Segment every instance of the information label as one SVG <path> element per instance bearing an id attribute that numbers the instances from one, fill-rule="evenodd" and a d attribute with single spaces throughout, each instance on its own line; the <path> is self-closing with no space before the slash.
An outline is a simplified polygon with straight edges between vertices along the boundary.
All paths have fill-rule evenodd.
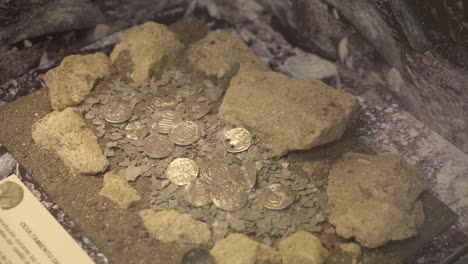
<path id="1" fill-rule="evenodd" d="M 95 264 L 92 260 L 67 232 L 47 210 L 34 196 L 24 184 L 19 179 L 15 174 L 0 181 L 0 185 L 8 181 L 15 183 L 23 189 L 24 193 L 21 201 L 16 205 L 9 209 L 4 209 L 0 208 L 0 263 L 5 264 Z M 4 194 L 0 193 L 1 199 L 9 199 L 9 193 L 4 191 Z"/>

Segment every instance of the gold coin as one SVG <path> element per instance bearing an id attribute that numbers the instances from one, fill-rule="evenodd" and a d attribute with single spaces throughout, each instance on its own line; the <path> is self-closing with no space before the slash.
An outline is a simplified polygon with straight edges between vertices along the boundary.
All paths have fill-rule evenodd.
<path id="1" fill-rule="evenodd" d="M 13 182 L 7 181 L 5 182 L 0 184 L 0 208 L 5 209 L 10 209 L 18 205 L 23 199 L 24 195 L 24 191 L 22 187 L 18 184 Z"/>
<path id="2" fill-rule="evenodd" d="M 252 137 L 249 131 L 243 128 L 233 128 L 235 129 L 231 129 L 224 133 L 224 144 L 227 151 L 233 153 L 238 153 L 246 150 L 250 147 L 251 143 Z"/>
<path id="3" fill-rule="evenodd" d="M 164 134 L 168 134 L 175 123 L 178 123 L 182 121 L 182 117 L 176 112 L 171 110 L 167 110 L 157 114 L 156 120 L 151 124 L 151 129 L 156 131 L 157 133 Z"/>
<path id="4" fill-rule="evenodd" d="M 177 105 L 178 101 L 174 98 L 169 96 L 156 96 L 147 101 L 147 108 L 153 111 L 157 110 L 170 109 L 174 109 Z"/>
<path id="5" fill-rule="evenodd" d="M 256 182 L 256 167 L 255 163 L 252 162 L 245 165 L 235 168 L 232 169 L 232 171 L 231 175 L 229 179 L 232 183 L 237 185 L 241 188 L 245 190 L 249 190 L 253 188 L 255 186 Z"/>
<path id="6" fill-rule="evenodd" d="M 192 159 L 186 158 L 177 158 L 172 161 L 169 165 L 166 170 L 166 176 L 169 181 L 177 185 L 185 185 L 191 182 L 198 177 L 199 169 L 197 165 Z"/>
<path id="7" fill-rule="evenodd" d="M 229 184 L 229 180 L 230 176 L 232 173 L 228 165 L 224 163 L 216 161 L 208 161 L 201 166 L 200 175 L 201 178 L 211 185 L 220 185 Z"/>
<path id="8" fill-rule="evenodd" d="M 126 137 L 133 140 L 138 140 L 142 139 L 149 134 L 149 130 L 143 123 L 139 121 L 135 121 L 128 124 L 127 125 L 125 128 L 126 132 Z"/>
<path id="9" fill-rule="evenodd" d="M 175 144 L 184 146 L 189 145 L 194 143 L 200 139 L 202 134 L 200 127 L 195 123 L 190 121 L 184 121 L 176 124 L 172 127 L 169 133 L 170 138 Z"/>
<path id="10" fill-rule="evenodd" d="M 187 184 L 184 188 L 185 200 L 193 206 L 198 207 L 206 205 L 211 203 L 211 199 L 209 194 L 210 190 L 206 182 L 205 182 L 201 179 L 195 179 L 195 180 Z"/>
<path id="11" fill-rule="evenodd" d="M 228 211 L 232 211 L 237 210 L 242 208 L 246 205 L 247 199 L 247 195 L 242 189 L 235 185 L 231 184 L 224 185 L 214 185 L 210 186 L 210 196 L 213 203 L 219 208 Z"/>
<path id="12" fill-rule="evenodd" d="M 209 113 L 212 109 L 211 105 L 207 102 L 206 101 L 204 102 L 196 102 L 192 103 L 187 106 L 187 112 L 189 115 L 193 120 L 197 120 L 203 117 Z"/>
<path id="13" fill-rule="evenodd" d="M 293 203 L 295 199 L 295 195 L 293 191 L 287 186 L 282 184 L 272 184 L 265 187 L 260 190 L 258 196 L 260 202 L 262 206 L 268 209 L 280 210 L 284 209 L 288 207 Z"/>
<path id="14" fill-rule="evenodd" d="M 167 137 L 167 136 L 156 134 L 154 134 L 149 136 L 144 140 L 143 145 L 143 150 L 146 155 L 150 157 L 159 159 L 160 158 L 164 158 L 169 156 L 173 151 L 175 147 L 175 146 Z"/>
<path id="15" fill-rule="evenodd" d="M 132 117 L 133 111 L 132 107 L 128 104 L 124 102 L 120 101 L 113 101 L 105 105 L 102 109 L 102 115 L 104 119 L 110 123 L 122 123 L 127 121 Z"/>

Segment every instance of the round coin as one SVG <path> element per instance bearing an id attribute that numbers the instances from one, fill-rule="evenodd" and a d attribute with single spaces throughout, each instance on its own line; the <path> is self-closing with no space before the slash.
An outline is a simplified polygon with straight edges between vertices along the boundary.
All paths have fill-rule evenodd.
<path id="1" fill-rule="evenodd" d="M 215 264 L 215 261 L 209 250 L 204 248 L 197 247 L 189 250 L 189 251 L 185 253 L 181 262 L 181 264 Z"/>
<path id="2" fill-rule="evenodd" d="M 247 194 L 240 188 L 235 185 L 229 184 L 224 185 L 214 185 L 210 186 L 210 195 L 211 199 L 215 205 L 217 207 L 224 210 L 228 211 L 232 211 L 237 210 L 242 208 L 246 205 L 247 199 Z"/>
<path id="3" fill-rule="evenodd" d="M 24 192 L 23 188 L 18 184 L 13 182 L 8 181 L 1 184 L 0 185 L 0 208 L 5 209 L 10 209 L 18 205 L 23 200 Z"/>
<path id="4" fill-rule="evenodd" d="M 245 190 L 249 190 L 253 188 L 255 186 L 256 180 L 256 167 L 255 163 L 251 162 L 247 164 L 236 168 L 233 168 L 233 172 L 230 177 L 229 179 L 232 183 L 237 185 L 241 188 Z"/>
<path id="5" fill-rule="evenodd" d="M 210 189 L 207 185 L 207 183 L 200 179 L 195 179 L 195 180 L 191 182 L 184 187 L 185 198 L 188 203 L 196 207 L 198 207 L 206 205 L 211 203 L 210 193 Z"/>
<path id="6" fill-rule="evenodd" d="M 236 128 L 228 130 L 224 134 L 224 144 L 227 151 L 233 153 L 238 153 L 246 150 L 250 147 L 251 143 L 252 137 L 249 131 L 243 128 Z"/>
<path id="7" fill-rule="evenodd" d="M 201 178 L 211 185 L 220 185 L 229 184 L 229 179 L 232 174 L 228 165 L 224 163 L 215 161 L 211 161 L 204 163 L 201 167 L 200 174 Z"/>
<path id="8" fill-rule="evenodd" d="M 146 155 L 150 157 L 159 159 L 160 158 L 164 158 L 170 155 L 173 151 L 175 147 L 175 145 L 165 136 L 157 134 L 153 134 L 145 138 L 145 139 L 143 143 L 143 150 Z"/>
<path id="9" fill-rule="evenodd" d="M 157 118 L 156 119 L 151 125 L 151 129 L 152 129 L 161 134 L 168 134 L 175 123 L 178 123 L 182 121 L 182 118 L 177 112 L 169 110 L 167 110 L 158 114 Z"/>
<path id="10" fill-rule="evenodd" d="M 187 108 L 187 112 L 189 115 L 193 120 L 197 120 L 203 117 L 209 113 L 212 109 L 209 103 L 205 101 L 206 102 L 195 102 L 191 104 L 189 104 Z"/>
<path id="11" fill-rule="evenodd" d="M 172 161 L 169 165 L 166 170 L 166 176 L 169 181 L 177 185 L 185 185 L 191 182 L 198 177 L 199 169 L 197 165 L 192 159 L 186 158 L 177 158 Z"/>
<path id="12" fill-rule="evenodd" d="M 135 121 L 128 124 L 127 125 L 125 128 L 126 132 L 126 137 L 132 140 L 138 140 L 142 139 L 148 135 L 149 134 L 149 130 L 143 123 L 139 121 Z"/>
<path id="13" fill-rule="evenodd" d="M 115 124 L 126 122 L 132 117 L 133 111 L 132 107 L 128 104 L 124 102 L 120 101 L 112 101 L 104 106 L 102 109 L 102 115 L 105 120 L 110 123 L 117 123 Z"/>
<path id="14" fill-rule="evenodd" d="M 148 109 L 152 110 L 151 111 L 167 109 L 172 109 L 176 107 L 177 105 L 177 101 L 175 98 L 168 96 L 156 96 L 148 100 L 147 105 Z"/>
<path id="15" fill-rule="evenodd" d="M 259 200 L 263 207 L 268 209 L 281 210 L 286 208 L 294 202 L 295 198 L 295 194 L 288 186 L 280 184 L 272 184 L 265 187 L 260 190 L 258 196 Z"/>
<path id="16" fill-rule="evenodd" d="M 170 138 L 175 144 L 184 146 L 192 144 L 200 139 L 202 133 L 200 128 L 196 123 L 189 121 L 184 121 L 176 124 L 172 127 L 169 133 Z"/>

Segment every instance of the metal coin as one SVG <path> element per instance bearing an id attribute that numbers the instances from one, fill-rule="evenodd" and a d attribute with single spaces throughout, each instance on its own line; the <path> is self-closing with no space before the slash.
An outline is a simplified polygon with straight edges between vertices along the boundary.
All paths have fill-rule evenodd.
<path id="1" fill-rule="evenodd" d="M 193 120 L 197 120 L 203 117 L 209 113 L 212 109 L 212 108 L 208 102 L 194 102 L 196 103 L 192 103 L 187 106 L 187 112 L 189 115 Z"/>
<path id="2" fill-rule="evenodd" d="M 168 134 L 173 126 L 174 126 L 174 124 L 182 122 L 182 118 L 177 112 L 169 110 L 167 110 L 158 114 L 158 116 L 155 121 L 151 124 L 151 129 L 152 129 L 161 134 Z"/>
<path id="3" fill-rule="evenodd" d="M 215 161 L 210 161 L 212 162 L 207 162 L 201 166 L 200 175 L 201 178 L 211 185 L 220 185 L 229 184 L 229 180 L 230 176 L 232 173 L 228 165 L 224 163 Z"/>
<path id="4" fill-rule="evenodd" d="M 195 179 L 195 180 L 191 182 L 184 187 L 185 198 L 187 202 L 196 207 L 198 207 L 206 205 L 211 203 L 210 192 L 210 190 L 206 182 L 201 179 Z"/>
<path id="5" fill-rule="evenodd" d="M 128 124 L 127 125 L 125 128 L 126 132 L 126 137 L 133 140 L 138 140 L 142 139 L 148 135 L 149 134 L 149 130 L 143 123 L 139 121 L 135 121 Z"/>
<path id="6" fill-rule="evenodd" d="M 166 170 L 166 176 L 169 181 L 177 185 L 185 185 L 191 182 L 198 177 L 199 169 L 197 165 L 192 159 L 186 158 L 177 158 L 170 163 Z"/>
<path id="7" fill-rule="evenodd" d="M 286 208 L 294 202 L 295 198 L 295 194 L 288 186 L 280 184 L 273 184 L 263 188 L 259 192 L 258 197 L 262 206 L 268 209 L 281 210 Z"/>
<path id="8" fill-rule="evenodd" d="M 256 167 L 255 163 L 252 162 L 245 165 L 233 169 L 233 173 L 231 175 L 229 179 L 232 183 L 237 185 L 241 188 L 245 190 L 249 190 L 253 188 L 255 186 L 256 180 Z"/>
<path id="9" fill-rule="evenodd" d="M 185 121 L 176 124 L 172 127 L 169 133 L 170 138 L 175 144 L 184 146 L 192 144 L 200 139 L 202 133 L 200 128 L 196 123 L 189 121 Z"/>
<path id="10" fill-rule="evenodd" d="M 178 101 L 174 98 L 169 96 L 156 96 L 147 101 L 147 108 L 153 111 L 157 110 L 170 109 L 174 109 L 177 105 Z"/>
<path id="11" fill-rule="evenodd" d="M 128 104 L 124 102 L 118 101 L 113 101 L 105 105 L 102 109 L 102 115 L 104 119 L 110 123 L 122 123 L 127 121 L 132 117 L 133 111 L 132 107 Z"/>
<path id="12" fill-rule="evenodd" d="M 208 249 L 197 247 L 198 248 L 193 248 L 184 254 L 181 264 L 215 264 L 215 262 L 214 257 L 213 257 Z"/>
<path id="13" fill-rule="evenodd" d="M 233 128 L 235 129 L 228 130 L 224 135 L 224 144 L 228 152 L 235 153 L 241 152 L 246 150 L 250 147 L 252 139 L 252 137 L 249 131 L 243 128 Z"/>
<path id="14" fill-rule="evenodd" d="M 24 195 L 24 191 L 22 187 L 18 184 L 13 182 L 8 181 L 1 184 L 0 185 L 0 208 L 5 209 L 10 209 L 18 205 L 23 199 Z"/>
<path id="15" fill-rule="evenodd" d="M 225 185 L 214 185 L 210 186 L 210 195 L 211 199 L 216 206 L 221 209 L 228 211 L 232 211 L 237 210 L 242 208 L 246 205 L 247 199 L 247 195 L 242 189 L 235 185 L 231 184 Z"/>
<path id="16" fill-rule="evenodd" d="M 175 147 L 175 145 L 169 140 L 167 136 L 157 134 L 153 134 L 145 138 L 145 139 L 143 143 L 143 150 L 146 155 L 153 158 L 164 158 L 170 155 L 173 151 Z"/>

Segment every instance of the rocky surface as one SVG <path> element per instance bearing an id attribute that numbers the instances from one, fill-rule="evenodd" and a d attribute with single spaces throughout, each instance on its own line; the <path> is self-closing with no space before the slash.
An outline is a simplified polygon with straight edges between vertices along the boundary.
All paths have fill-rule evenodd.
<path id="1" fill-rule="evenodd" d="M 312 234 L 305 231 L 299 231 L 284 239 L 279 242 L 279 251 L 283 260 L 283 264 L 320 264 L 324 263 L 327 258 L 329 254 L 327 249 L 323 247 L 321 242 L 319 238 Z"/>
<path id="2" fill-rule="evenodd" d="M 194 220 L 189 214 L 181 214 L 173 210 L 162 211 L 158 212 L 152 209 L 149 209 L 138 212 L 146 228 L 152 237 L 163 242 L 174 242 L 184 244 L 191 244 L 209 246 L 212 244 L 211 239 L 211 232 L 208 225 L 206 223 Z"/>
<path id="3" fill-rule="evenodd" d="M 131 66 L 130 73 L 130 77 L 136 82 L 140 83 L 149 79 L 152 71 L 159 72 L 161 66 L 175 58 L 176 55 L 184 49 L 184 45 L 178 40 L 176 34 L 171 31 L 167 26 L 152 22 L 147 22 L 143 24 L 132 28 L 123 34 L 122 39 L 114 48 L 110 57 L 111 63 L 116 63 L 121 58 L 120 63 L 126 64 L 129 59 Z"/>
<path id="4" fill-rule="evenodd" d="M 278 252 L 274 248 L 257 242 L 242 234 L 234 233 L 223 239 L 218 241 L 211 250 L 211 252 L 217 263 L 242 264 L 281 264 L 281 258 Z"/>
<path id="5" fill-rule="evenodd" d="M 292 150 L 303 150 L 331 142 L 340 138 L 351 121 L 357 105 L 357 101 L 355 97 L 345 92 L 334 89 L 319 80 L 294 80 L 280 73 L 250 69 L 242 66 L 238 73 L 231 81 L 219 111 L 220 117 L 228 123 L 251 128 L 258 133 L 265 145 L 276 155 L 283 155 Z"/>
<path id="6" fill-rule="evenodd" d="M 234 73 L 234 72 L 240 64 L 248 64 L 260 67 L 265 67 L 261 61 L 257 57 L 238 36 L 220 30 L 216 30 L 209 33 L 202 39 L 190 47 L 188 51 L 188 59 L 194 68 L 195 69 L 209 76 L 214 76 L 220 78 Z"/>
<path id="7" fill-rule="evenodd" d="M 358 262 L 358 258 L 361 256 L 362 252 L 361 248 L 358 244 L 354 243 L 343 243 L 339 245 L 339 249 L 350 256 L 351 258 L 351 264 L 357 264 Z"/>
<path id="8" fill-rule="evenodd" d="M 133 204 L 141 200 L 140 196 L 137 192 L 122 176 L 118 175 L 113 172 L 109 172 L 104 175 L 103 187 L 99 193 L 101 195 L 108 198 L 115 203 L 122 209 L 127 209 Z"/>
<path id="9" fill-rule="evenodd" d="M 87 127 L 78 110 L 73 108 L 68 108 L 61 112 L 55 111 L 49 114 L 37 122 L 32 127 L 32 137 L 35 143 L 43 148 L 54 150 L 67 166 L 73 171 L 79 174 L 96 174 L 105 170 L 110 165 L 97 142 L 97 138 L 89 128 Z"/>
<path id="10" fill-rule="evenodd" d="M 96 54 L 84 55 L 72 55 L 65 58 L 59 66 L 47 72 L 44 79 L 46 84 L 49 89 L 49 94 L 51 106 L 54 110 L 62 110 L 68 107 L 79 105 L 95 86 L 98 79 L 105 77 L 109 74 L 109 69 L 108 60 L 105 54 L 101 53 L 94 53 Z"/>
<path id="11" fill-rule="evenodd" d="M 392 240 L 401 240 L 416 235 L 419 227 L 423 222 L 424 214 L 421 201 L 418 200 L 420 194 L 424 189 L 424 183 L 417 169 L 408 163 L 401 157 L 397 155 L 388 155 L 376 156 L 354 153 L 347 153 L 330 169 L 327 191 L 331 208 L 329 222 L 336 226 L 336 233 L 347 239 L 353 237 L 363 246 L 373 248 L 380 246 Z"/>

